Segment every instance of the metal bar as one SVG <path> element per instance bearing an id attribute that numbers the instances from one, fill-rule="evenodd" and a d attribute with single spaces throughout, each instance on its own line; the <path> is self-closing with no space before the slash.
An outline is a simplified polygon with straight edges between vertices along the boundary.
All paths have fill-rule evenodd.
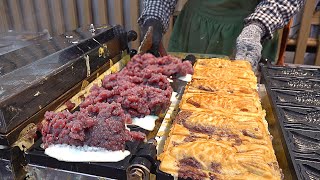
<path id="1" fill-rule="evenodd" d="M 317 38 L 319 38 L 318 42 L 319 40 L 318 45 L 316 56 L 315 63 L 316 66 L 320 66 L 320 37 Z"/>
<path id="2" fill-rule="evenodd" d="M 318 46 L 318 42 L 317 39 L 313 38 L 308 38 L 307 41 L 307 47 L 316 47 Z M 288 45 L 296 46 L 298 42 L 296 39 L 288 39 Z"/>
<path id="3" fill-rule="evenodd" d="M 315 25 L 319 25 L 320 23 L 320 11 L 318 11 L 314 13 L 311 24 Z"/>
<path id="4" fill-rule="evenodd" d="M 104 25 L 108 24 L 108 20 L 107 15 L 108 17 L 107 10 L 107 1 L 103 0 L 92 0 L 92 8 L 93 22 L 94 24 L 99 26 L 100 25 Z"/>
<path id="5" fill-rule="evenodd" d="M 61 1 L 59 0 L 48 0 L 49 10 L 51 20 L 51 24 L 52 30 L 54 35 L 58 35 L 64 32 L 65 31 L 63 23 L 62 10 Z"/>
<path id="6" fill-rule="evenodd" d="M 139 17 L 139 0 L 130 0 L 130 21 L 132 25 L 133 26 L 131 26 L 134 31 L 137 32 L 137 39 L 140 39 L 140 29 L 138 24 L 137 21 Z M 138 49 L 138 48 L 140 44 L 140 42 L 138 41 L 134 41 L 130 43 L 132 43 L 132 48 L 134 49 Z"/>
<path id="7" fill-rule="evenodd" d="M 91 6 L 91 1 L 87 0 L 77 0 L 78 17 L 79 22 L 79 26 L 82 27 L 88 26 L 88 25 L 92 23 Z"/>
<path id="8" fill-rule="evenodd" d="M 38 31 L 44 31 L 42 30 L 47 29 L 51 34 L 52 32 L 52 30 L 50 24 L 50 20 L 49 13 L 48 4 L 47 0 L 34 0 L 34 4 L 36 17 L 37 21 Z"/>
<path id="9" fill-rule="evenodd" d="M 64 20 L 64 25 L 66 29 L 66 31 L 70 31 L 74 30 L 78 27 L 79 23 L 78 22 L 78 18 L 76 2 L 75 0 L 69 0 L 65 1 L 66 0 L 62 1 L 63 16 Z"/>
<path id="10" fill-rule="evenodd" d="M 7 1 L 9 6 L 10 18 L 12 22 L 13 26 L 13 30 L 18 31 L 16 32 L 21 32 L 23 29 L 23 23 L 22 16 L 20 8 L 19 0 L 10 0 L 8 1 Z"/>
<path id="11" fill-rule="evenodd" d="M 297 64 L 303 64 L 304 62 L 304 55 L 306 51 L 307 46 L 307 42 L 310 30 L 312 17 L 313 17 L 314 9 L 314 8 L 316 4 L 316 0 L 307 0 L 303 12 L 302 21 L 301 19 L 301 24 L 298 37 L 298 41 L 295 55 L 294 59 L 294 63 Z"/>
<path id="12" fill-rule="evenodd" d="M 170 18 L 169 27 L 167 31 L 164 35 L 163 42 L 164 47 L 167 49 L 169 44 L 170 38 L 173 28 L 173 17 Z"/>
<path id="13" fill-rule="evenodd" d="M 276 56 L 274 60 L 277 64 L 278 63 L 280 59 L 280 55 L 282 40 L 282 38 L 284 34 L 282 33 L 284 33 L 284 29 L 279 29 L 281 30 L 278 30 L 279 37 L 277 47 L 277 51 Z"/>
<path id="14" fill-rule="evenodd" d="M 124 17 L 123 4 L 122 0 L 113 0 L 114 2 L 114 9 L 113 7 L 114 11 L 115 19 L 115 23 L 123 26 L 124 24 Z"/>
<path id="15" fill-rule="evenodd" d="M 279 48 L 280 49 L 277 65 L 284 65 L 284 56 L 286 49 L 288 41 L 289 31 L 290 33 L 290 28 L 292 23 L 292 19 L 291 19 L 288 24 L 284 27 L 282 35 L 281 42 Z"/>
<path id="16" fill-rule="evenodd" d="M 8 8 L 6 3 L 5 0 L 0 0 L 0 33 L 5 32 L 6 32 L 10 29 L 9 28 L 7 13 L 7 8 Z"/>
<path id="17" fill-rule="evenodd" d="M 23 16 L 23 21 L 24 27 L 26 31 L 35 32 L 37 32 L 37 28 L 35 12 L 33 4 L 33 0 L 24 0 L 19 2 L 21 2 L 21 8 Z"/>

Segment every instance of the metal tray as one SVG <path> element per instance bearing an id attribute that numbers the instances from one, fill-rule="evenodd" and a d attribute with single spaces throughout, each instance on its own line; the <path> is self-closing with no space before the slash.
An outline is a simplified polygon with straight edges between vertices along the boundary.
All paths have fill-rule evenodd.
<path id="1" fill-rule="evenodd" d="M 320 107 L 320 92 L 306 91 L 285 90 L 278 89 L 271 89 L 272 93 L 272 97 L 277 105 L 285 105 L 305 107 Z"/>
<path id="2" fill-rule="evenodd" d="M 264 76 L 271 77 L 295 77 L 314 78 L 319 78 L 320 76 L 320 69 L 316 67 L 313 68 L 309 67 L 290 67 L 276 66 L 266 65 L 262 67 L 262 74 L 264 74 Z"/>
<path id="3" fill-rule="evenodd" d="M 278 116 L 283 120 L 285 127 L 292 127 L 303 128 L 313 130 L 320 130 L 320 109 L 314 108 L 305 108 L 281 106 L 277 106 L 279 112 Z"/>
<path id="4" fill-rule="evenodd" d="M 285 90 L 278 88 L 279 87 L 285 88 L 285 85 L 272 80 L 279 79 L 268 76 L 270 73 L 270 67 L 263 67 L 262 72 L 262 76 L 266 85 L 267 91 L 270 98 L 273 111 L 278 126 L 281 130 L 281 136 L 280 136 L 282 143 L 285 148 L 285 153 L 287 157 L 289 166 L 294 171 L 293 176 L 294 179 L 319 179 L 320 175 L 320 162 L 319 164 L 320 156 L 320 111 L 318 102 L 320 98 L 318 91 L 311 91 L 314 89 L 306 90 L 301 89 L 298 91 L 293 88 L 290 90 L 289 88 Z M 310 81 L 310 78 L 303 77 L 305 78 L 300 78 L 300 80 L 307 82 L 317 82 L 317 78 Z M 276 84 L 279 83 L 275 89 L 273 84 Z"/>
<path id="5" fill-rule="evenodd" d="M 280 130 L 278 125 L 277 125 L 273 115 L 268 96 L 266 93 L 265 87 L 260 85 L 258 89 L 259 94 L 263 108 L 266 109 L 267 114 L 266 119 L 268 122 L 270 134 L 273 136 L 273 142 L 272 140 L 274 150 L 279 164 L 279 166 L 282 170 L 282 172 L 284 175 L 285 179 L 292 179 L 293 174 L 295 174 L 294 169 L 292 165 L 290 166 L 288 159 L 286 155 L 285 148 L 281 142 L 281 130 Z M 170 180 L 177 179 L 169 174 L 163 172 L 158 168 L 156 172 L 156 179 L 159 180 Z M 178 178 L 179 180 L 183 180 L 184 179 Z"/>
<path id="6" fill-rule="evenodd" d="M 293 152 L 306 155 L 315 155 L 320 157 L 320 135 L 320 131 L 310 130 L 301 129 L 295 128 L 287 128 L 285 127 L 284 129 L 290 143 L 290 148 Z"/>
<path id="7" fill-rule="evenodd" d="M 0 63 L 4 68 L 4 72 L 0 76 L 0 115 L 0 133 L 5 135 L 63 94 L 89 76 L 108 62 L 109 58 L 112 58 L 126 50 L 125 46 L 121 45 L 115 31 L 121 31 L 120 25 L 112 28 L 98 32 L 94 36 L 89 32 L 85 32 L 78 30 L 71 33 L 78 34 L 81 38 L 77 39 L 78 43 L 74 44 L 62 35 L 41 42 L 0 56 Z M 108 47 L 109 54 L 105 56 L 99 56 L 99 49 L 104 43 L 112 42 L 116 45 Z M 5 66 L 9 62 L 15 66 Z M 86 63 L 85 56 L 88 59 Z"/>
<path id="8" fill-rule="evenodd" d="M 320 159 L 309 159 L 301 158 L 297 157 L 296 162 L 297 163 L 297 167 L 300 171 L 300 174 L 298 174 L 298 179 L 305 179 L 316 180 L 320 179 Z"/>
<path id="9" fill-rule="evenodd" d="M 159 118 L 156 122 L 156 128 L 152 131 L 148 131 L 133 125 L 129 125 L 130 131 L 139 131 L 145 133 L 148 139 L 148 143 L 136 142 L 128 142 L 126 145 L 126 149 L 132 153 L 128 157 L 121 161 L 116 163 L 68 163 L 59 161 L 44 154 L 44 150 L 40 146 L 43 141 L 38 140 L 25 155 L 28 163 L 27 168 L 29 171 L 29 178 L 40 177 L 40 174 L 51 177 L 61 173 L 63 171 L 68 171 L 67 176 L 72 177 L 83 177 L 87 178 L 92 176 L 101 178 L 124 179 L 129 179 L 137 177 L 143 177 L 148 179 L 150 173 L 155 174 L 157 166 L 156 161 L 156 157 L 157 153 L 156 148 L 155 136 L 159 129 L 164 118 L 171 106 L 166 109 L 162 109 L 158 114 Z M 172 79 L 171 85 L 174 92 L 178 92 L 176 98 L 179 100 L 182 96 L 187 82 L 176 79 Z M 79 106 L 72 110 L 75 111 L 79 110 Z M 48 171 L 48 169 L 54 168 L 54 171 Z M 123 61 L 124 60 L 120 60 L 119 63 Z M 47 168 L 40 168 L 42 167 L 49 167 Z M 78 175 L 79 173 L 84 175 Z"/>
<path id="10" fill-rule="evenodd" d="M 67 46 L 64 43 L 71 41 L 68 37 L 66 41 L 63 35 L 54 38 L 48 42 L 42 41 L 48 46 L 39 46 L 39 44 L 32 48 L 28 46 L 30 51 L 41 52 L 36 58 L 31 60 L 31 64 L 24 65 L 11 70 L 11 72 L 3 76 L 0 76 L 0 82 L 8 78 L 13 81 L 18 80 L 20 76 L 25 77 L 21 74 L 26 74 L 26 80 L 30 83 L 28 85 L 18 84 L 19 88 L 9 92 L 12 93 L 7 97 L 1 96 L 0 101 L 0 112 L 5 113 L 0 118 L 0 144 L 11 146 L 19 137 L 24 128 L 32 124 L 36 124 L 43 116 L 46 111 L 51 110 L 63 103 L 83 87 L 83 81 L 90 82 L 94 80 L 97 76 L 105 71 L 113 64 L 119 61 L 128 51 L 128 42 L 134 40 L 136 33 L 132 31 L 127 32 L 120 26 L 115 26 L 110 28 L 100 30 L 93 34 L 85 32 L 81 29 L 66 33 L 70 36 L 73 35 L 74 39 L 80 42 L 67 48 L 61 50 L 61 48 Z M 47 74 L 39 74 L 35 72 L 29 72 L 34 68 L 37 63 L 49 68 L 53 68 L 60 64 L 61 66 L 52 71 Z M 87 64 L 84 59 L 85 56 L 89 58 L 90 74 L 88 74 L 87 68 Z M 80 54 L 72 54 L 74 49 L 80 50 Z M 36 81 L 29 80 L 36 77 Z M 104 52 L 101 53 L 101 48 L 104 48 Z M 58 59 L 53 58 L 58 56 Z M 9 76 L 13 74 L 16 76 Z"/>
<path id="11" fill-rule="evenodd" d="M 269 78 L 268 79 L 268 83 L 271 88 L 285 89 L 298 90 L 313 90 L 320 91 L 320 79 L 309 79 L 298 77 L 291 78 L 283 77 L 271 77 Z"/>
<path id="12" fill-rule="evenodd" d="M 0 171 L 1 179 L 9 180 L 13 180 L 15 179 L 20 180 L 24 179 L 25 175 L 25 171 L 23 168 L 24 165 L 26 165 L 26 163 L 24 160 L 24 155 L 22 151 L 17 147 L 9 147 L 11 148 L 1 149 L 0 150 Z"/>

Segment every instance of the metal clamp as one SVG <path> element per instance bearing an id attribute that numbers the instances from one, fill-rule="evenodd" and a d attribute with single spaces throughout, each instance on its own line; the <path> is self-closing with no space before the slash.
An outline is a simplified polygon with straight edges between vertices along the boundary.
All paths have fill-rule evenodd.
<path id="1" fill-rule="evenodd" d="M 89 31 L 93 34 L 91 35 L 95 35 L 95 28 L 93 24 L 90 24 L 90 26 Z"/>

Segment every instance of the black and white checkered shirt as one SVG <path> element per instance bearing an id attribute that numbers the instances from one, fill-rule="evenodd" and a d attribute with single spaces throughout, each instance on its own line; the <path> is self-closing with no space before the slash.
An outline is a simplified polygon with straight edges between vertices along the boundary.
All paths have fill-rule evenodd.
<path id="1" fill-rule="evenodd" d="M 264 38 L 272 38 L 272 34 L 277 30 L 285 26 L 289 21 L 292 16 L 299 11 L 304 4 L 306 0 L 262 0 L 257 6 L 254 12 L 248 16 L 245 20 L 245 24 L 249 24 L 254 21 L 261 23 L 265 26 L 267 31 Z M 144 9 L 138 22 L 141 26 L 146 20 L 150 18 L 154 18 L 160 20 L 162 24 L 164 31 L 166 31 L 168 27 L 169 23 L 169 17 L 173 14 L 177 0 L 144 0 Z"/>

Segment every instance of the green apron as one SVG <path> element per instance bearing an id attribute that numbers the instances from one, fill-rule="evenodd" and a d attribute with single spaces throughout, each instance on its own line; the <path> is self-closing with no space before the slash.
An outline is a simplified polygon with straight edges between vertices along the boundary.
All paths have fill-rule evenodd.
<path id="1" fill-rule="evenodd" d="M 252 13 L 259 2 L 259 0 L 188 0 L 176 21 L 174 27 L 170 40 L 168 50 L 172 52 L 202 53 L 207 54 L 219 54 L 234 57 L 235 51 L 236 40 L 243 28 L 244 19 Z M 262 57 L 274 61 L 277 55 L 278 37 L 278 33 L 275 33 L 274 38 L 263 43 Z"/>

